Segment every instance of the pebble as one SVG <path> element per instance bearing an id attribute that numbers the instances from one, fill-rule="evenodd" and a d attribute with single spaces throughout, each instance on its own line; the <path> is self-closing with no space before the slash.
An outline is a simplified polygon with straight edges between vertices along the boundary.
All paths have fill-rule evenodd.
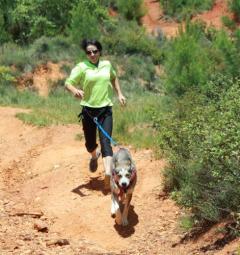
<path id="1" fill-rule="evenodd" d="M 48 232 L 49 229 L 48 228 L 47 224 L 44 222 L 40 220 L 39 220 L 35 222 L 34 225 L 34 229 L 35 229 L 40 232 Z"/>
<path id="2" fill-rule="evenodd" d="M 46 245 L 48 246 L 57 245 L 61 246 L 66 245 L 70 245 L 70 242 L 66 239 L 55 239 L 57 240 L 52 240 L 47 242 Z"/>

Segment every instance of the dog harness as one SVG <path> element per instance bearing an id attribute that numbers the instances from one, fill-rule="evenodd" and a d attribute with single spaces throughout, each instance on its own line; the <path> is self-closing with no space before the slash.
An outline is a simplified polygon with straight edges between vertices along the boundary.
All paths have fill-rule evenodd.
<path id="1" fill-rule="evenodd" d="M 127 193 L 129 186 L 130 188 L 132 184 L 133 184 L 137 177 L 136 171 L 135 167 L 132 171 L 129 185 L 125 188 L 121 187 L 119 183 L 118 177 L 114 169 L 113 168 L 112 174 L 113 172 L 113 177 L 114 181 L 116 184 L 119 190 L 118 196 L 121 197 L 125 194 Z"/>

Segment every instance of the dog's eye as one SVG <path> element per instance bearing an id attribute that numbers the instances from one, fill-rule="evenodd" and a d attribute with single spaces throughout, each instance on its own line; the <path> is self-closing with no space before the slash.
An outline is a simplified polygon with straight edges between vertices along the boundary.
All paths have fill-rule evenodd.
<path id="1" fill-rule="evenodd" d="M 126 177 L 129 178 L 131 177 L 131 174 L 126 174 Z"/>
<path id="2" fill-rule="evenodd" d="M 121 178 L 123 176 L 120 174 L 118 174 L 118 177 Z"/>

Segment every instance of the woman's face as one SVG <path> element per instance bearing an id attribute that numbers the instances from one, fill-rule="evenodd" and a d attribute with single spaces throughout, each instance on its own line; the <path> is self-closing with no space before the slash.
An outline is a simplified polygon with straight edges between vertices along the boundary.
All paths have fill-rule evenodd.
<path id="1" fill-rule="evenodd" d="M 86 49 L 86 53 L 87 57 L 91 63 L 96 64 L 99 60 L 100 55 L 100 51 L 98 49 L 95 45 L 88 45 Z"/>

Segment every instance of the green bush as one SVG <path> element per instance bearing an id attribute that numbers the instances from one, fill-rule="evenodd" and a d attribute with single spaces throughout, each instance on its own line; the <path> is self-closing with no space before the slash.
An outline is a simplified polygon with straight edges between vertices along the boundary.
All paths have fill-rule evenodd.
<path id="1" fill-rule="evenodd" d="M 64 60 L 71 60 L 76 57 L 79 52 L 79 46 L 75 45 L 72 45 L 72 44 L 69 38 L 61 36 L 57 36 L 55 37 L 41 37 L 34 41 L 34 42 L 29 49 L 28 47 L 29 54 L 35 58 L 37 62 L 45 62 L 49 61 L 58 62 Z"/>
<path id="2" fill-rule="evenodd" d="M 20 72 L 24 71 L 25 67 L 28 66 L 32 66 L 32 65 L 34 62 L 34 57 L 33 59 L 29 51 L 25 48 L 23 48 L 13 43 L 6 43 L 0 49 L 2 54 L 0 56 L 0 65 L 13 66 L 17 68 L 17 70 L 22 71 Z"/>
<path id="3" fill-rule="evenodd" d="M 218 68 L 218 71 L 222 73 L 231 75 L 234 77 L 238 77 L 240 74 L 240 55 L 239 46 L 237 45 L 238 41 L 236 40 L 232 40 L 225 31 L 218 31 L 220 32 L 216 33 L 215 37 L 212 43 L 212 48 L 214 49 L 216 58 L 215 57 L 216 64 L 216 68 Z"/>
<path id="4" fill-rule="evenodd" d="M 236 21 L 240 21 L 240 4 L 239 0 L 232 0 L 228 3 L 230 3 L 230 8 L 232 12 L 233 10 L 235 17 Z"/>
<path id="5" fill-rule="evenodd" d="M 166 59 L 164 63 L 166 75 L 165 88 L 167 93 L 178 95 L 183 95 L 187 91 L 192 88 L 200 88 L 205 84 L 213 70 L 213 65 L 212 61 L 209 56 L 205 42 L 204 27 L 200 24 L 188 24 L 185 32 L 181 32 L 179 37 L 173 40 L 169 49 L 165 54 Z"/>
<path id="6" fill-rule="evenodd" d="M 130 82 L 134 80 L 136 80 L 144 82 L 150 82 L 154 80 L 155 78 L 155 67 L 150 57 L 143 57 L 142 55 L 133 55 L 129 56 L 126 56 L 120 59 L 120 62 L 118 59 L 118 65 L 121 65 L 122 70 L 123 68 L 124 74 L 120 77 Z M 144 61 L 142 61 L 143 59 L 144 58 Z"/>
<path id="7" fill-rule="evenodd" d="M 223 16 L 221 19 L 223 24 L 228 28 L 231 30 L 235 30 L 236 29 L 236 25 L 235 21 L 231 19 L 231 18 L 227 16 Z"/>
<path id="8" fill-rule="evenodd" d="M 108 18 L 107 9 L 102 7 L 96 0 L 91 1 L 85 0 L 80 0 L 76 6 L 73 9 L 71 13 L 71 22 L 69 30 L 69 32 L 72 38 L 75 43 L 80 43 L 82 39 L 87 38 L 92 38 L 99 39 L 101 34 L 101 27 L 104 23 L 104 21 L 109 19 Z"/>
<path id="9" fill-rule="evenodd" d="M 16 44 L 11 43 L 7 43 L 0 47 L 1 54 L 0 57 L 0 65 L 13 66 L 15 67 L 17 72 L 20 73 L 29 72 L 33 70 L 37 65 L 51 61 L 56 62 L 60 61 L 65 60 L 75 61 L 79 56 L 80 52 L 79 50 L 79 46 L 75 45 L 72 45 L 69 38 L 64 37 L 60 36 L 52 37 L 53 38 L 42 37 L 34 41 L 30 46 L 26 47 L 22 47 Z"/>
<path id="10" fill-rule="evenodd" d="M 213 5 L 214 1 L 212 0 L 187 0 L 189 1 L 183 0 L 159 0 L 161 4 L 165 14 L 175 18 L 178 20 L 182 20 L 188 18 L 189 18 L 193 15 L 205 10 L 211 9 Z"/>
<path id="11" fill-rule="evenodd" d="M 16 0 L 11 0 L 13 1 L 0 1 L 0 44 L 8 42 L 12 40 L 12 35 L 11 31 L 10 26 L 12 20 L 11 13 L 12 11 L 15 7 Z"/>
<path id="12" fill-rule="evenodd" d="M 206 30 L 205 25 L 201 23 L 188 23 L 187 21 L 185 30 L 180 32 L 180 36 L 172 40 L 165 52 L 164 64 L 165 76 L 164 86 L 167 93 L 180 96 L 192 89 L 207 90 L 203 87 L 207 86 L 207 81 L 211 80 L 213 76 L 224 74 L 225 76 L 232 77 L 240 77 L 240 42 L 237 30 L 235 33 L 235 37 L 230 38 L 224 30 L 218 31 L 211 29 Z"/>
<path id="13" fill-rule="evenodd" d="M 23 44 L 27 43 L 32 42 L 36 39 L 42 36 L 52 36 L 56 34 L 63 33 L 69 24 L 70 20 L 70 12 L 74 5 L 76 1 L 67 1 L 61 0 L 55 1 L 40 0 L 42 1 L 34 0 L 16 0 L 9 14 L 10 17 L 9 20 L 8 30 L 12 36 L 15 42 Z"/>
<path id="14" fill-rule="evenodd" d="M 8 84 L 12 83 L 16 81 L 16 79 L 14 75 L 12 70 L 8 67 L 4 66 L 0 66 L 0 84 Z"/>
<path id="15" fill-rule="evenodd" d="M 11 38 L 8 37 L 10 37 L 6 30 L 5 25 L 4 16 L 2 12 L 2 10 L 0 10 L 0 45 L 6 42 Z"/>
<path id="16" fill-rule="evenodd" d="M 119 11 L 126 19 L 130 20 L 134 20 L 139 21 L 141 17 L 142 17 L 145 15 L 145 11 L 143 3 L 145 1 L 141 0 L 127 0 L 129 1 L 121 0 L 117 0 L 117 6 Z"/>
<path id="17" fill-rule="evenodd" d="M 128 55 L 137 54 L 141 54 L 144 56 L 151 56 L 154 62 L 157 63 L 161 62 L 162 58 L 162 51 L 158 44 L 157 39 L 149 37 L 145 34 L 145 30 L 141 27 L 138 26 L 136 22 L 128 22 L 120 20 L 115 23 L 113 21 L 111 28 L 110 27 L 106 34 L 102 39 L 103 43 L 107 49 L 109 54 L 113 54 L 122 55 L 126 54 Z"/>
<path id="18" fill-rule="evenodd" d="M 219 100 L 209 102 L 205 95 L 200 95 L 194 92 L 188 93 L 181 99 L 176 101 L 174 105 L 175 111 L 167 115 L 155 117 L 155 125 L 158 130 L 158 142 L 160 147 L 168 155 L 170 167 L 165 171 L 165 189 L 174 191 L 173 196 L 179 204 L 191 209 L 199 218 L 215 221 L 232 212 L 240 212 L 239 202 L 240 190 L 239 186 L 240 176 L 239 168 L 240 158 L 240 134 L 239 130 L 240 117 L 239 113 L 240 101 L 239 88 L 240 90 L 240 80 L 226 80 L 226 84 L 221 87 L 229 88 L 219 92 L 218 96 Z"/>

